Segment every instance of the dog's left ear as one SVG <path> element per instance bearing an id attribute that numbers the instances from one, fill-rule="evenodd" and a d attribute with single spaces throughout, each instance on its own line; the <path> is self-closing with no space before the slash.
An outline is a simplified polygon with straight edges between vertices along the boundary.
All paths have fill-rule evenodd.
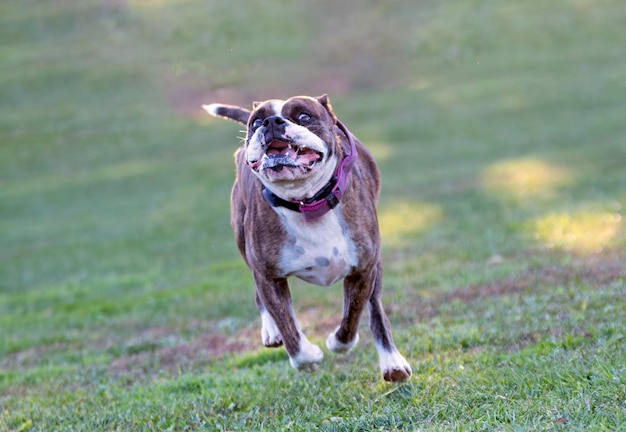
<path id="1" fill-rule="evenodd" d="M 237 106 L 227 105 L 223 104 L 213 103 L 214 104 L 203 105 L 202 107 L 212 116 L 225 118 L 246 125 L 249 118 L 251 112 L 244 108 Z"/>
<path id="2" fill-rule="evenodd" d="M 322 94 L 324 95 L 319 96 L 316 98 L 319 103 L 326 108 L 326 109 L 336 125 L 337 119 L 333 111 L 327 94 Z"/>

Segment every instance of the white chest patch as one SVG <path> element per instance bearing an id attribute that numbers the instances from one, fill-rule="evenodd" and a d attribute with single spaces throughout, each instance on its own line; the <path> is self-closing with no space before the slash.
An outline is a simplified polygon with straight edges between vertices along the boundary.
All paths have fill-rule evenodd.
<path id="1" fill-rule="evenodd" d="M 343 222 L 338 211 L 332 211 L 317 220 L 305 222 L 301 214 L 279 207 L 275 209 L 281 217 L 286 227 L 288 234 L 288 239 L 281 252 L 281 256 L 279 265 L 285 277 L 294 276 L 313 284 L 325 286 L 331 285 L 349 274 L 352 268 L 356 266 L 357 260 L 354 245 L 343 228 Z"/>

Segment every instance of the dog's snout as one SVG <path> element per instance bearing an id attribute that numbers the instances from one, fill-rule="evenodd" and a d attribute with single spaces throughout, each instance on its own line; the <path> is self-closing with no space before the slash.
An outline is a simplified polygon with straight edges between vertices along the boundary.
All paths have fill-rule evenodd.
<path id="1" fill-rule="evenodd" d="M 286 123 L 284 119 L 278 116 L 271 116 L 266 118 L 263 122 L 263 126 L 266 127 L 273 125 L 279 126 L 284 124 Z"/>
<path id="2" fill-rule="evenodd" d="M 264 119 L 262 124 L 264 128 L 262 133 L 267 144 L 276 139 L 281 139 L 285 133 L 285 130 L 287 125 L 287 121 L 283 118 L 279 116 L 271 116 Z"/>

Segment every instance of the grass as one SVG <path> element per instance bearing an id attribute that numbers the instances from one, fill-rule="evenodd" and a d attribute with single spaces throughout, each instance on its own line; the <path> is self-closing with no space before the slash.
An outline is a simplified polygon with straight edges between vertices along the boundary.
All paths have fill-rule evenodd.
<path id="1" fill-rule="evenodd" d="M 0 191 L 0 430 L 506 430 L 620 430 L 626 427 L 624 327 L 626 312 L 626 231 L 623 220 L 626 203 L 625 87 L 626 39 L 622 27 L 626 9 L 619 1 L 574 1 L 503 3 L 481 2 L 359 2 L 275 2 L 260 7 L 255 3 L 90 0 L 82 2 L 3 2 L 0 6 Z M 251 278 L 235 248 L 229 224 L 228 198 L 233 178 L 232 156 L 241 134 L 236 125 L 202 117 L 199 104 L 215 101 L 248 104 L 255 99 L 328 92 L 338 115 L 376 156 L 384 179 L 379 212 L 384 241 L 385 299 L 398 345 L 413 366 L 414 376 L 406 385 L 388 385 L 380 380 L 374 346 L 364 324 L 360 346 L 345 358 L 328 353 L 319 371 L 309 376 L 291 370 L 284 350 L 261 349 Z M 321 289 L 293 281 L 294 299 L 303 328 L 318 345 L 337 323 L 341 306 L 340 287 Z"/>

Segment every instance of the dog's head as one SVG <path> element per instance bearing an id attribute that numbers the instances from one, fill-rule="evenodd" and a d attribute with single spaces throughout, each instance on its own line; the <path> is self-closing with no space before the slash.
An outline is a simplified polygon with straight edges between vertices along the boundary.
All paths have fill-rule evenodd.
<path id="1" fill-rule="evenodd" d="M 245 148 L 246 163 L 266 187 L 284 199 L 303 200 L 311 197 L 330 180 L 337 165 L 341 148 L 337 137 L 336 128 L 337 119 L 333 113 L 327 95 L 318 97 L 299 96 L 284 100 L 270 100 L 263 102 L 255 102 L 251 112 L 241 108 L 214 104 L 205 106 L 206 110 L 213 115 L 225 117 L 247 125 Z"/>

